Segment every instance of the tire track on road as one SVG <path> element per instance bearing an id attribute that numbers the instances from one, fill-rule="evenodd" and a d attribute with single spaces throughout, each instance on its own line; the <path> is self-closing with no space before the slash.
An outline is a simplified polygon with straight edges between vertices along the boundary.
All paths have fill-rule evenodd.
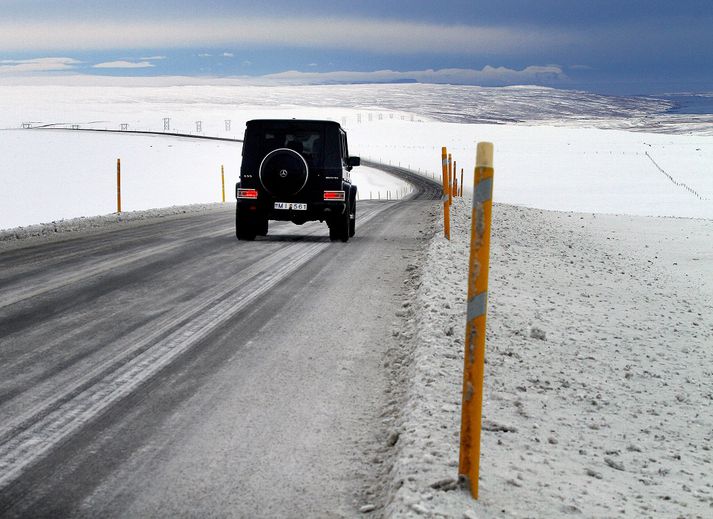
<path id="1" fill-rule="evenodd" d="M 298 241 L 284 247 L 226 281 L 223 289 L 188 303 L 152 325 L 151 330 L 124 338 L 127 347 L 119 348 L 120 353 L 89 369 L 80 371 L 81 375 L 69 386 L 38 403 L 0 428 L 0 490 L 9 486 L 29 467 L 41 459 L 70 436 L 95 419 L 113 405 L 133 392 L 139 387 L 272 289 L 276 285 L 331 245 L 325 236 L 324 241 L 307 243 Z M 132 262 L 151 255 L 175 250 L 190 239 L 179 242 L 156 247 L 122 260 L 111 261 L 112 267 L 93 266 L 91 270 L 77 273 L 54 285 L 52 289 L 82 280 L 103 270 L 116 267 L 117 261 Z M 394 204 L 385 203 L 366 210 L 356 219 L 360 226 Z M 15 294 L 15 298 L 27 299 L 48 290 L 37 287 Z M 210 234 L 225 234 L 225 228 Z"/>
<path id="2" fill-rule="evenodd" d="M 89 262 L 78 266 L 75 272 L 63 277 L 57 277 L 51 272 L 38 279 L 32 286 L 24 287 L 4 292 L 2 301 L 0 301 L 0 309 L 16 304 L 25 300 L 39 296 L 51 291 L 97 276 L 112 270 L 132 264 L 150 257 L 174 251 L 197 239 L 217 237 L 232 231 L 233 226 L 221 228 L 201 235 L 175 241 L 166 244 L 154 246 L 113 259 L 104 258 Z"/>
<path id="3" fill-rule="evenodd" d="M 195 223 L 187 223 L 176 229 L 167 230 L 162 227 L 166 222 L 145 225 L 142 221 L 140 225 L 147 228 L 140 230 L 130 227 L 122 228 L 116 231 L 109 231 L 105 230 L 98 234 L 91 236 L 92 245 L 78 249 L 72 246 L 76 239 L 68 234 L 67 239 L 48 243 L 30 243 L 28 248 L 19 248 L 4 252 L 0 258 L 0 267 L 2 271 L 0 278 L 0 283 L 9 285 L 17 281 L 21 277 L 31 275 L 35 272 L 53 268 L 66 262 L 104 252 L 108 255 L 113 254 L 126 254 L 125 250 L 116 251 L 120 247 L 140 247 L 144 246 L 141 241 L 167 237 L 191 230 L 199 231 L 204 228 L 216 226 L 212 219 Z M 47 254 L 42 258 L 37 258 L 36 247 L 47 247 L 51 250 L 51 254 Z M 24 259 L 28 259 L 25 263 L 17 264 Z M 131 235 L 126 235 L 126 231 L 131 231 Z"/>

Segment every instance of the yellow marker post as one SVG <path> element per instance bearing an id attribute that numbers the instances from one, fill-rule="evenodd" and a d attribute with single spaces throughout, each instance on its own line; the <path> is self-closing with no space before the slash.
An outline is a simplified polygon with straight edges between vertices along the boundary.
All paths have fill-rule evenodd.
<path id="1" fill-rule="evenodd" d="M 442 146 L 442 156 L 441 154 L 442 160 L 442 196 L 446 196 L 446 186 L 447 164 L 447 148 Z"/>
<path id="2" fill-rule="evenodd" d="M 221 165 L 221 175 L 222 195 L 222 203 L 225 203 L 225 184 L 224 171 L 224 167 L 225 166 Z"/>
<path id="3" fill-rule="evenodd" d="M 453 164 L 451 156 L 451 154 L 448 154 L 448 199 L 449 207 L 452 203 L 452 168 Z"/>
<path id="4" fill-rule="evenodd" d="M 466 479 L 474 499 L 478 499 L 478 489 L 484 365 L 487 299 L 493 184 L 493 143 L 481 142 L 477 144 L 477 151 L 472 205 L 471 242 L 468 281 L 468 293 L 462 407 L 462 416 L 460 442 L 459 475 Z"/>
<path id="5" fill-rule="evenodd" d="M 443 192 L 443 196 L 442 196 L 444 207 L 444 236 L 450 241 L 450 206 L 448 198 L 449 191 L 448 186 L 449 180 L 448 182 L 449 165 L 448 156 L 446 147 L 442 147 L 442 170 Z"/>
<path id="6" fill-rule="evenodd" d="M 117 160 L 117 213 L 121 213 L 121 165 L 119 157 Z"/>

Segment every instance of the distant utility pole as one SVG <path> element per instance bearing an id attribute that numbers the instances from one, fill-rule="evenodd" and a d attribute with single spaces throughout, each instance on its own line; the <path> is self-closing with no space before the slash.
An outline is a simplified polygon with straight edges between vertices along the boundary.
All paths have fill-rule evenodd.
<path id="1" fill-rule="evenodd" d="M 126 123 L 121 123 L 121 130 L 124 131 L 128 130 L 128 126 L 130 126 Z"/>
<path id="2" fill-rule="evenodd" d="M 164 131 L 170 131 L 170 118 L 163 118 L 163 121 Z"/>
<path id="3" fill-rule="evenodd" d="M 225 131 L 227 132 L 231 131 L 231 120 L 225 120 Z"/>
<path id="4" fill-rule="evenodd" d="M 201 133 L 202 131 L 202 121 L 196 121 L 196 131 L 197 133 Z"/>

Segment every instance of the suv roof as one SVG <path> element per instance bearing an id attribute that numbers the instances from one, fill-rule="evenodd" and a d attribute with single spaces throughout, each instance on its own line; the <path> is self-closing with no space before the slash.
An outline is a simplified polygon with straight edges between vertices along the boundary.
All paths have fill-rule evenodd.
<path id="1" fill-rule="evenodd" d="M 282 123 L 288 122 L 301 123 L 320 123 L 341 126 L 340 124 L 334 121 L 329 120 L 307 119 L 298 119 L 293 118 L 289 119 L 254 119 L 247 122 L 246 124 L 267 123 L 277 122 Z"/>

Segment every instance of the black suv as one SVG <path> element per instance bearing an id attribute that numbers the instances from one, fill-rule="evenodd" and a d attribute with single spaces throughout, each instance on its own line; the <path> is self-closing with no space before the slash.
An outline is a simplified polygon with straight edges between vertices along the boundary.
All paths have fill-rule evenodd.
<path id="1" fill-rule="evenodd" d="M 330 121 L 288 119 L 290 120 L 252 120 L 247 123 L 243 146 L 240 180 L 236 185 L 236 235 L 239 240 L 254 240 L 257 235 L 268 235 L 268 220 L 287 220 L 300 225 L 308 221 L 327 221 L 330 239 L 346 242 L 355 232 L 356 200 L 357 187 L 349 179 L 352 168 L 360 165 L 360 157 L 349 157 L 346 133 L 338 123 Z"/>

